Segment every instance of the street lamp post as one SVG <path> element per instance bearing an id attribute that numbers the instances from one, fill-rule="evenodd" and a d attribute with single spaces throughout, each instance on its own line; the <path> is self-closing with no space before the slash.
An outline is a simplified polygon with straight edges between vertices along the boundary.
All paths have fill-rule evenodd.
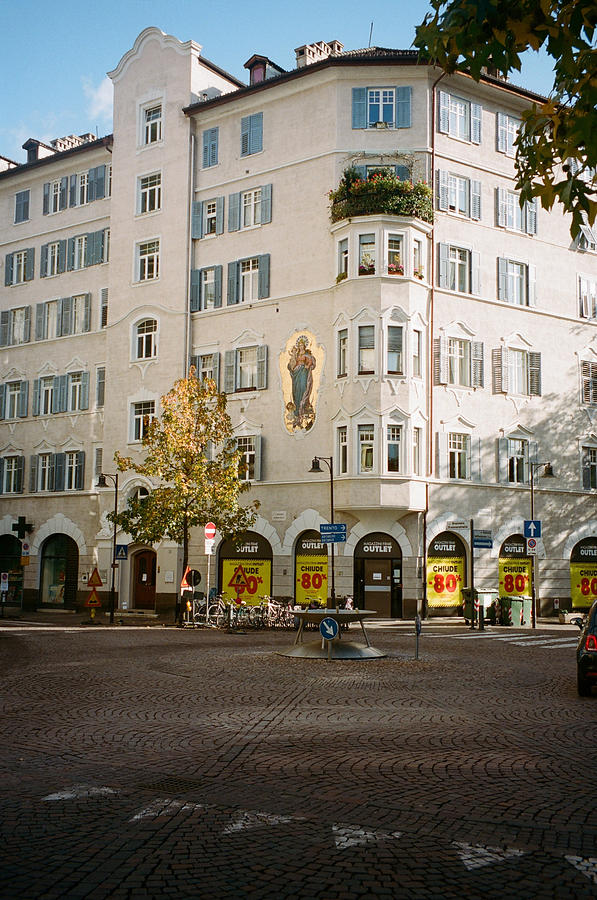
<path id="1" fill-rule="evenodd" d="M 100 473 L 98 477 L 97 487 L 107 487 L 106 479 L 110 479 L 114 486 L 114 513 L 113 532 L 112 553 L 111 580 L 109 606 L 109 620 L 110 624 L 114 624 L 115 596 L 115 571 L 117 566 L 116 559 L 116 547 L 117 529 L 116 516 L 118 512 L 118 474 Z"/>
<path id="2" fill-rule="evenodd" d="M 535 518 L 534 489 L 534 479 L 536 470 L 543 468 L 544 470 L 540 477 L 547 478 L 555 478 L 551 462 L 529 462 L 530 482 L 530 518 L 532 522 Z M 531 556 L 531 586 L 532 590 L 531 603 L 531 627 L 536 629 L 536 609 L 537 605 L 536 586 L 536 553 Z"/>
<path id="3" fill-rule="evenodd" d="M 334 524 L 334 485 L 333 462 L 333 456 L 325 457 L 315 456 L 312 461 L 310 473 L 321 473 L 320 461 L 322 461 L 327 465 L 330 475 L 330 524 Z M 336 600 L 335 583 L 335 542 L 332 542 L 331 571 L 331 599 L 332 605 L 338 612 L 338 605 Z"/>

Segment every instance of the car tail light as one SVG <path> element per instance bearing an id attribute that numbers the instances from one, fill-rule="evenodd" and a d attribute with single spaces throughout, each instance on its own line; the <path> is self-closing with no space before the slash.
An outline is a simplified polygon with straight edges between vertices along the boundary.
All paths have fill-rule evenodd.
<path id="1" fill-rule="evenodd" d="M 597 651 L 597 637 L 593 634 L 588 634 L 586 640 L 585 649 L 589 651 Z"/>

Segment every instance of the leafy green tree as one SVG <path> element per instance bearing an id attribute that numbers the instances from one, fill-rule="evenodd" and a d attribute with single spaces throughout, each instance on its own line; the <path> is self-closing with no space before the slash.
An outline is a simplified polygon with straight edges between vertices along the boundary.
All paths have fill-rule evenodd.
<path id="1" fill-rule="evenodd" d="M 246 506 L 239 505 L 239 495 L 250 488 L 250 484 L 239 479 L 240 453 L 233 439 L 231 422 L 226 409 L 226 395 L 218 392 L 213 380 L 198 380 L 193 367 L 188 377 L 177 380 L 171 390 L 161 398 L 162 415 L 147 424 L 143 439 L 145 457 L 142 463 L 116 453 L 115 460 L 120 471 L 131 470 L 150 479 L 156 485 L 145 499 L 129 498 L 127 509 L 110 518 L 137 541 L 153 544 L 166 537 L 183 546 L 183 573 L 188 563 L 190 529 L 213 521 L 225 538 L 245 531 L 255 520 L 258 502 L 254 501 Z"/>
<path id="2" fill-rule="evenodd" d="M 554 80 L 550 96 L 542 103 L 534 103 L 523 115 L 523 122 L 516 144 L 517 187 L 521 193 L 521 203 L 536 196 L 548 211 L 558 200 L 572 216 L 571 232 L 574 237 L 584 219 L 593 224 L 597 211 L 597 183 L 595 177 L 597 166 L 597 51 L 594 44 L 597 15 L 596 0 L 447 0 L 430 0 L 433 11 L 416 30 L 415 44 L 422 58 L 440 66 L 447 74 L 463 70 L 479 81 L 485 67 L 507 76 L 513 70 L 520 70 L 522 52 L 543 48 L 554 61 Z"/>

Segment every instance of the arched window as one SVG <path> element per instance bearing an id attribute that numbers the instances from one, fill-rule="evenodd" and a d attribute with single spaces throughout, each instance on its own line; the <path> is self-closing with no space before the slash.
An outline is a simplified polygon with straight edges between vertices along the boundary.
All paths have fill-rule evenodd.
<path id="1" fill-rule="evenodd" d="M 134 346 L 135 358 L 139 360 L 156 358 L 157 353 L 157 321 L 154 319 L 145 319 L 137 324 L 135 328 L 135 344 Z"/>

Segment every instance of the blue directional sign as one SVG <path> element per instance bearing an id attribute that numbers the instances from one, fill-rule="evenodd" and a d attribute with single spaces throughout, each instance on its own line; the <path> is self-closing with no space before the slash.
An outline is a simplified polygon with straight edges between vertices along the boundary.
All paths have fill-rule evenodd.
<path id="1" fill-rule="evenodd" d="M 541 520 L 524 520 L 524 538 L 541 538 Z"/>
<path id="2" fill-rule="evenodd" d="M 128 545 L 118 545 L 117 543 L 116 548 L 115 559 L 120 560 L 128 560 Z"/>
<path id="3" fill-rule="evenodd" d="M 347 527 L 345 523 L 324 523 L 320 525 L 320 533 L 322 542 L 327 543 L 346 542 L 347 538 Z"/>
<path id="4" fill-rule="evenodd" d="M 475 529 L 473 532 L 473 547 L 477 549 L 485 548 L 488 549 L 492 549 L 493 545 L 492 533 L 491 530 L 481 530 Z"/>
<path id="5" fill-rule="evenodd" d="M 326 617 L 321 622 L 319 628 L 322 637 L 327 640 L 332 640 L 337 637 L 339 630 L 338 622 L 333 617 Z"/>

